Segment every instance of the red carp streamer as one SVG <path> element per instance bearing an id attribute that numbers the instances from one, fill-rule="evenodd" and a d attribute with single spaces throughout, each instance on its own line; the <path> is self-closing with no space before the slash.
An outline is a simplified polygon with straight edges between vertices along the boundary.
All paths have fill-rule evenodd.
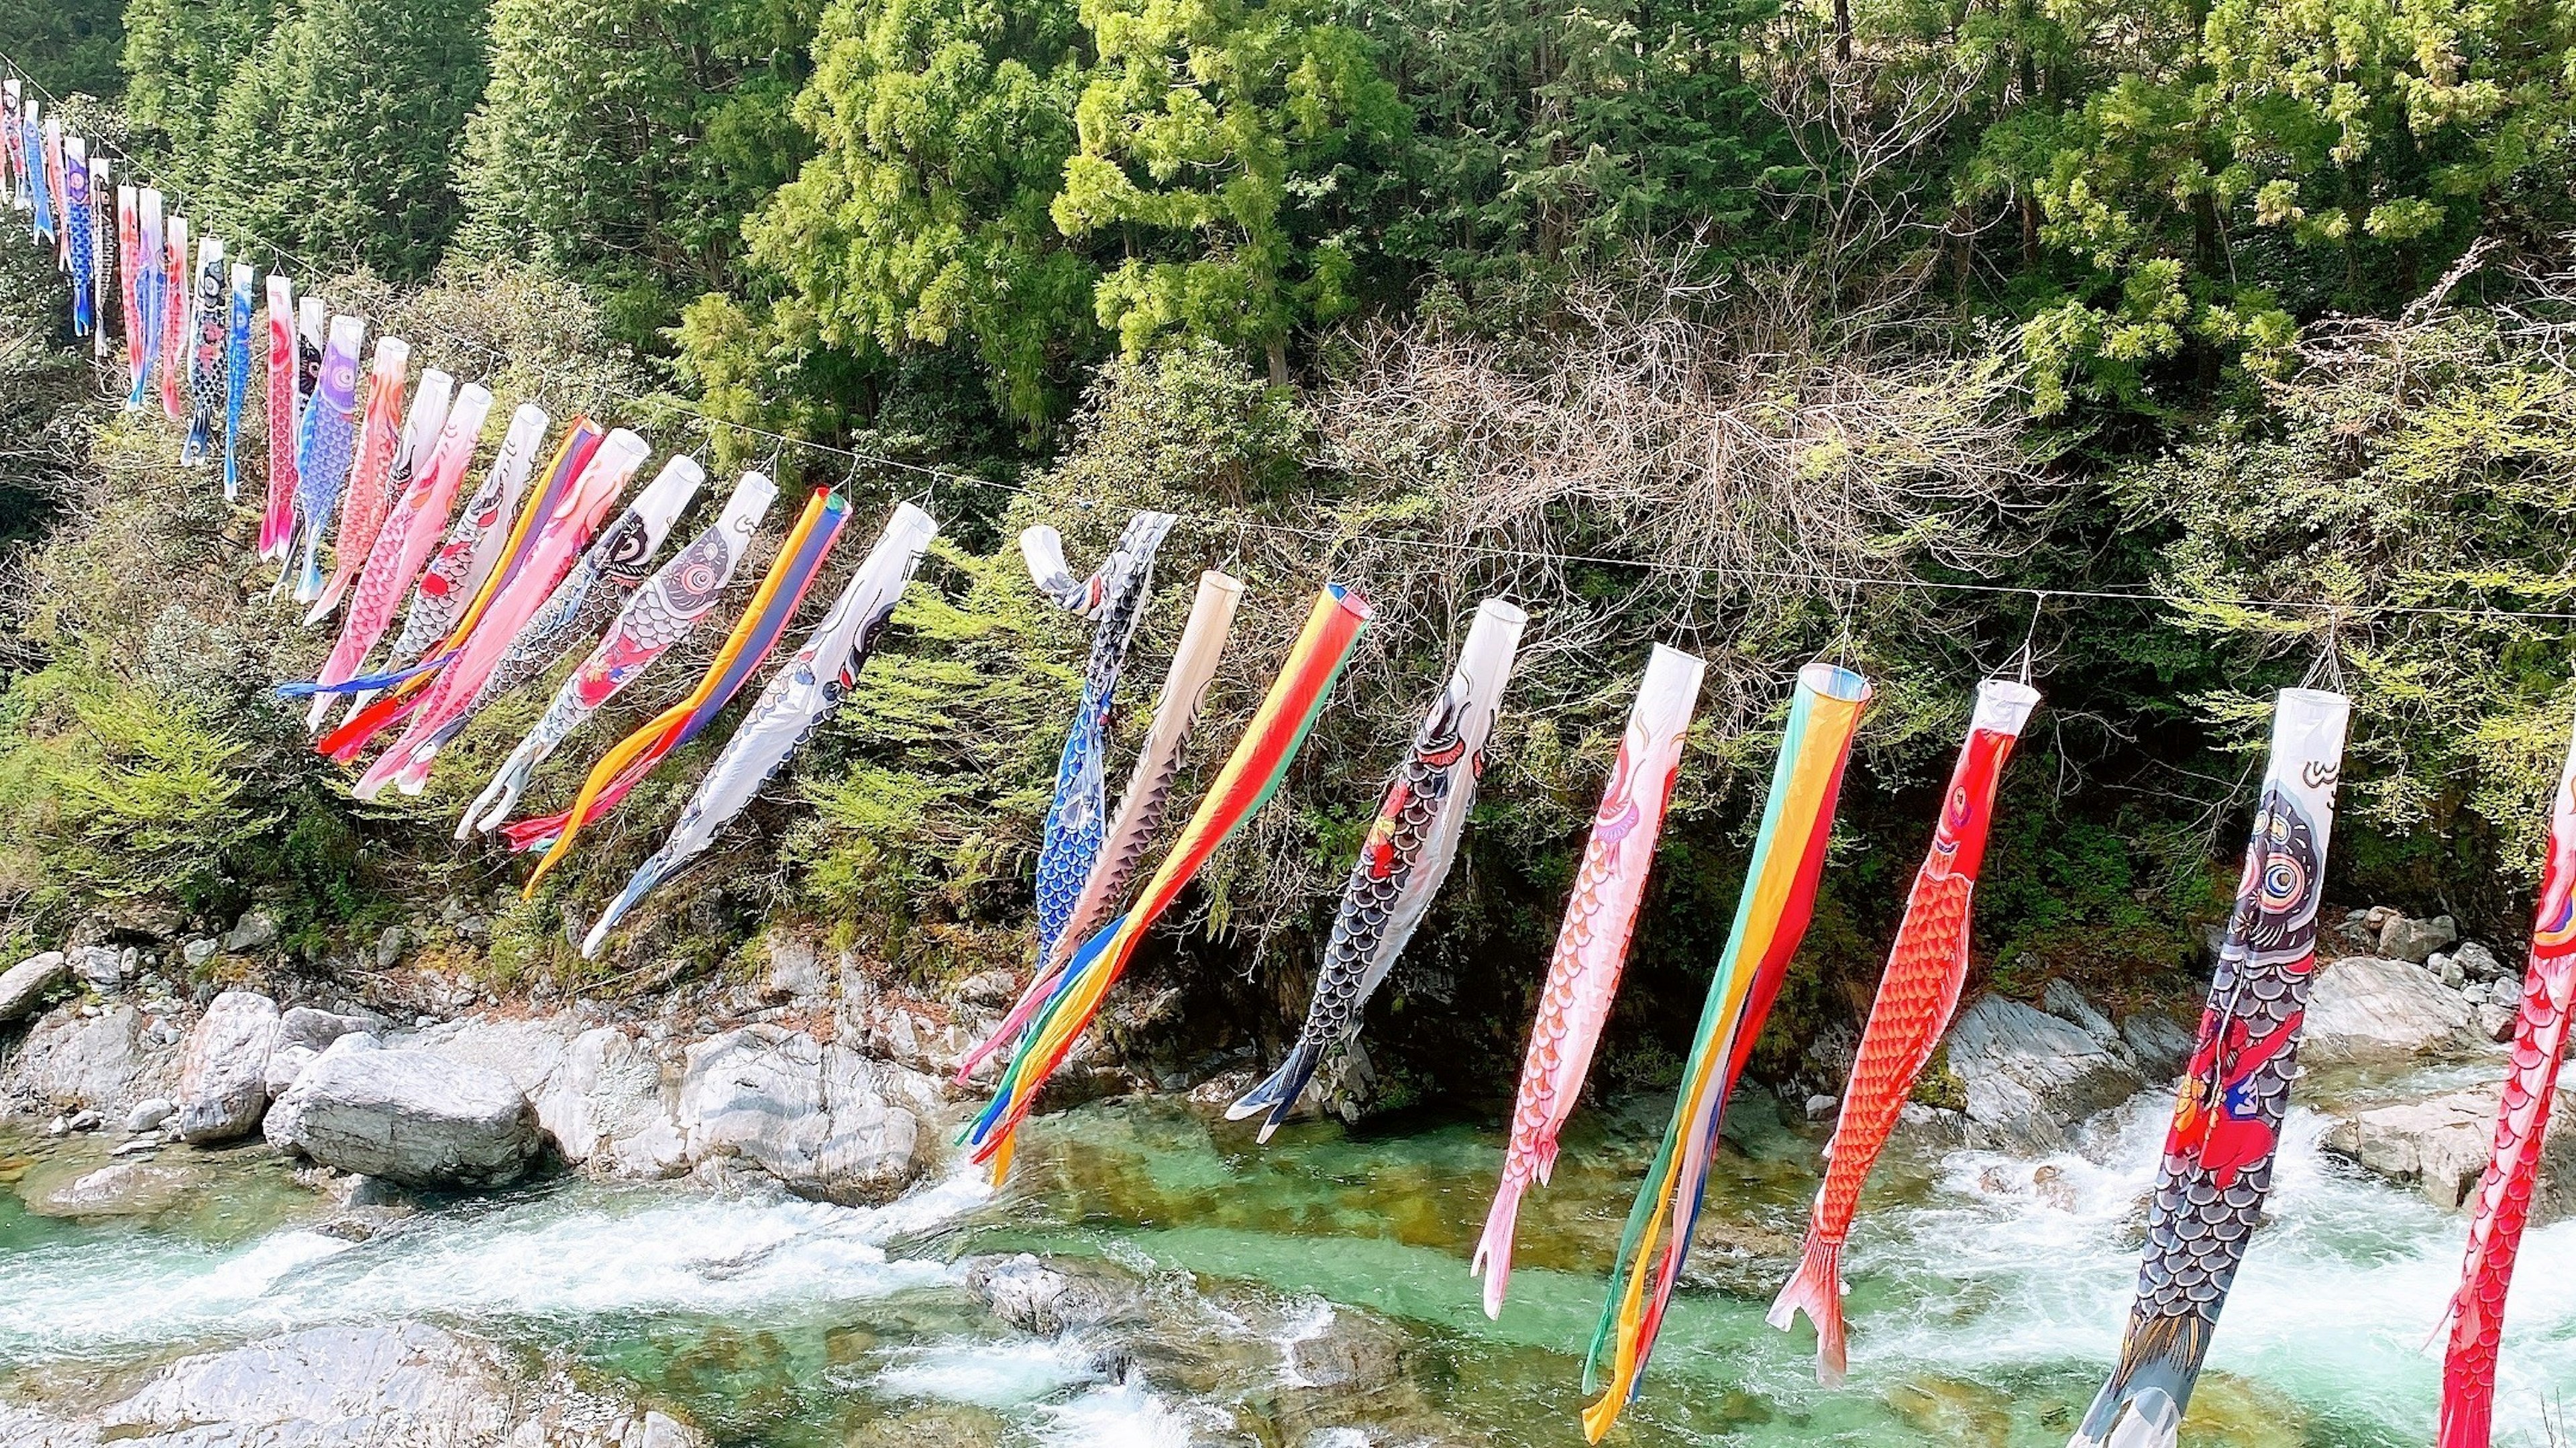
<path id="1" fill-rule="evenodd" d="M 1818 1378 L 1828 1386 L 1839 1385 L 1847 1370 L 1839 1259 L 1865 1183 L 1955 1011 L 1967 971 L 1972 892 L 1980 869 L 2000 773 L 2039 694 L 2026 684 L 1991 678 L 1980 684 L 1973 719 L 1860 1042 L 1835 1133 L 1827 1149 L 1828 1170 L 1812 1213 L 1801 1265 L 1773 1306 L 1768 1321 L 1785 1332 L 1803 1309 L 1818 1330 Z"/>
<path id="2" fill-rule="evenodd" d="M 2517 1025 L 2503 1088 L 2492 1156 L 2475 1199 L 2463 1280 L 2452 1303 L 2438 1434 L 2439 1448 L 2489 1448 L 2503 1314 L 2515 1260 L 2533 1201 L 2543 1144 L 2576 996 L 2576 744 L 2572 744 L 2553 799 L 2551 829 Z"/>

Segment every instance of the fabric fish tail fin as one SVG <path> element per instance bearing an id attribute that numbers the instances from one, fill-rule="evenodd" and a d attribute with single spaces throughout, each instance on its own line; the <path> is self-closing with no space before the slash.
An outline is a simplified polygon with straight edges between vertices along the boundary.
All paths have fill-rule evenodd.
<path id="1" fill-rule="evenodd" d="M 1529 1182 L 1526 1178 L 1507 1170 L 1499 1183 L 1497 1194 L 1470 1265 L 1471 1274 L 1484 1279 L 1483 1304 L 1488 1318 L 1498 1321 L 1511 1271 L 1518 1210 Z"/>
<path id="2" fill-rule="evenodd" d="M 621 919 L 671 872 L 659 853 L 642 865 L 624 889 L 608 905 L 594 922 L 582 941 L 581 952 L 585 959 L 595 959 L 609 933 Z"/>
<path id="3" fill-rule="evenodd" d="M 2124 1345 L 2120 1364 L 2095 1400 L 2069 1444 L 2069 1448 L 2176 1448 L 2182 1417 L 2197 1378 L 2205 1329 L 2195 1318 L 2161 1317 L 2134 1324 Z"/>
<path id="4" fill-rule="evenodd" d="M 1265 1110 L 1267 1114 L 1257 1138 L 1266 1142 L 1292 1111 L 1318 1067 L 1326 1047 L 1312 1035 L 1302 1035 L 1276 1071 L 1233 1103 L 1227 1110 L 1227 1119 L 1236 1121 Z"/>
<path id="5" fill-rule="evenodd" d="M 2492 1439 L 2493 1391 L 2491 1376 L 2481 1391 L 2446 1390 L 2440 1403 L 2436 1448 L 2490 1448 Z"/>
<path id="6" fill-rule="evenodd" d="M 1772 1328 L 1791 1331 L 1797 1313 L 1804 1311 L 1818 1333 L 1817 1374 L 1819 1382 L 1828 1387 L 1841 1386 L 1847 1370 L 1845 1326 L 1842 1312 L 1840 1268 L 1841 1244 L 1822 1240 L 1810 1233 L 1799 1268 L 1779 1294 L 1766 1318 Z"/>

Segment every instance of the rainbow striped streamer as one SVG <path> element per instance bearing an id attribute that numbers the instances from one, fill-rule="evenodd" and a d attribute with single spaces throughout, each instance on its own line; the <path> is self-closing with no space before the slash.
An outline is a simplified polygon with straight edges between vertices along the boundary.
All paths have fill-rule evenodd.
<path id="1" fill-rule="evenodd" d="M 1807 926 L 1852 738 L 1872 692 L 1867 681 L 1855 672 L 1818 661 L 1802 668 L 1733 926 L 1708 994 L 1672 1122 L 1629 1217 L 1609 1300 L 1586 1361 L 1585 1386 L 1604 1393 L 1582 1416 L 1586 1437 L 1597 1444 L 1634 1397 L 1691 1241 L 1727 1098 L 1745 1063 Z M 1607 1387 L 1597 1379 L 1605 1348 L 1611 1351 Z"/>
<path id="2" fill-rule="evenodd" d="M 1369 604 L 1345 585 L 1329 584 L 1320 595 L 1277 680 L 1180 838 L 1128 913 L 1089 941 L 1067 965 L 1051 996 L 1022 1036 L 992 1100 L 964 1135 L 997 1184 L 1007 1174 L 1017 1129 L 1033 1106 L 1036 1095 L 1089 1024 L 1144 936 L 1220 846 L 1275 793 L 1370 619 Z"/>

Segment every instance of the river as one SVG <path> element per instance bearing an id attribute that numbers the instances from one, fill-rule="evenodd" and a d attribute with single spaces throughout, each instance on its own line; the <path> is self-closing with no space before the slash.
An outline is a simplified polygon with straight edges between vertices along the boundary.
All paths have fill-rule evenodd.
<path id="1" fill-rule="evenodd" d="M 439 1203 L 365 1241 L 324 1233 L 318 1200 L 257 1147 L 237 1152 L 209 1186 L 147 1220 L 78 1223 L 39 1216 L 0 1191 L 0 1374 L 103 1371 L 318 1323 L 414 1316 L 481 1333 L 685 1414 L 723 1444 L 783 1448 L 852 1444 L 1173 1445 L 1579 1444 L 1580 1371 L 1623 1216 L 1660 1124 L 1660 1102 L 1580 1115 L 1550 1185 L 1522 1213 L 1520 1266 L 1501 1322 L 1485 1320 L 1465 1266 L 1500 1160 L 1495 1132 L 1455 1122 L 1291 1126 L 1270 1144 L 1171 1100 L 1104 1102 L 1040 1119 L 1007 1191 L 953 1177 L 877 1211 L 557 1178 L 500 1195 Z M 1881 1168 L 1848 1255 L 1853 1373 L 1840 1392 L 1815 1386 L 1810 1333 L 1775 1334 L 1761 1322 L 1771 1290 L 1786 1272 L 1813 1185 L 1820 1132 L 1787 1124 L 1759 1098 L 1737 1112 L 1689 1277 L 1619 1441 L 1645 1448 L 1682 1444 L 2062 1444 L 2115 1353 L 2164 1106 L 2151 1095 L 2096 1121 L 2071 1150 L 2040 1158 L 1897 1150 Z M 2457 1275 L 2464 1221 L 2321 1154 L 2322 1119 L 2293 1111 L 2273 1215 L 2237 1285 L 2183 1440 L 2203 1448 L 2371 1448 L 2429 1443 L 2440 1368 L 2422 1349 Z M 2576 1384 L 2576 1220 L 2530 1234 L 2511 1311 L 2498 1443 L 2561 1443 Z M 964 1283 L 961 1257 L 1035 1252 L 1126 1297 L 1114 1319 L 1047 1338 L 1005 1326 Z M 1353 1334 L 1384 1367 L 1320 1385 L 1300 1346 Z M 54 1164 L 23 1140 L 0 1148 L 32 1182 Z"/>

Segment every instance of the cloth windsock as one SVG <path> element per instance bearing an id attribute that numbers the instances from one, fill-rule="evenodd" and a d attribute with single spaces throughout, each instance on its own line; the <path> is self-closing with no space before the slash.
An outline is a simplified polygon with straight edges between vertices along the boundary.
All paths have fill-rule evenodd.
<path id="1" fill-rule="evenodd" d="M 2039 695 L 2026 684 L 1991 677 L 1979 685 L 1970 727 L 1941 806 L 1927 855 L 1916 877 L 1856 1054 L 1804 1246 L 1804 1259 L 1768 1315 L 1772 1325 L 1786 1331 L 1802 1309 L 1818 1330 L 1818 1376 L 1826 1386 L 1839 1385 L 1846 1369 L 1840 1259 L 1866 1180 L 1952 1018 L 1967 973 L 1974 885 L 1979 874 L 2001 772 Z"/>
<path id="2" fill-rule="evenodd" d="M 307 720 L 307 729 L 318 729 L 331 697 L 354 677 L 390 622 L 393 611 L 430 556 L 476 447 L 492 399 L 480 384 L 467 384 L 445 411 L 441 429 L 379 534 L 355 589 L 339 638 L 309 691 L 316 697 Z M 425 376 L 421 394 L 428 395 L 439 372 Z"/>
<path id="3" fill-rule="evenodd" d="M 2571 747 L 2552 799 L 2550 832 L 2513 1041 L 2508 1053 L 2491 1158 L 2475 1196 L 2462 1282 L 2452 1302 L 2437 1448 L 2489 1448 L 2504 1310 L 2519 1247 L 2538 1187 L 2543 1147 L 2576 999 L 2576 745 Z M 2535 1382 L 2533 1397 L 2542 1397 L 2547 1385 Z"/>
<path id="4" fill-rule="evenodd" d="M 223 427 L 225 496 L 228 502 L 239 499 L 239 444 L 252 369 L 255 271 L 250 265 L 237 263 L 231 267 L 224 359 L 225 398 Z"/>
<path id="5" fill-rule="evenodd" d="M 300 407 L 299 363 L 292 282 L 285 274 L 271 271 L 266 280 L 266 322 L 267 354 L 266 395 L 268 472 L 258 547 L 261 558 L 283 559 L 294 531 L 296 478 L 294 464 Z"/>
<path id="6" fill-rule="evenodd" d="M 1177 520 L 1169 513 L 1141 511 L 1131 517 L 1113 550 L 1093 576 L 1078 580 L 1067 566 L 1060 533 L 1049 525 L 1032 526 L 1019 536 L 1022 554 L 1033 581 L 1052 600 L 1095 625 L 1080 703 L 1059 760 L 1054 792 L 1042 832 L 1036 879 L 1037 959 L 1049 958 L 1102 845 L 1106 812 L 1105 773 L 1110 713 L 1124 661 L 1150 596 L 1154 554 Z"/>
<path id="7" fill-rule="evenodd" d="M 117 293 L 117 219 L 108 213 L 120 190 L 114 183 L 112 159 L 104 154 L 86 156 L 88 207 L 89 274 L 93 313 L 91 332 L 93 357 L 104 362 L 114 355 L 109 311 Z"/>
<path id="8" fill-rule="evenodd" d="M 509 521 L 519 507 L 550 421 L 543 409 L 525 402 L 516 408 L 503 440 L 478 489 L 455 514 L 421 570 L 402 628 L 387 655 L 389 664 L 398 669 L 421 658 L 453 631 L 469 603 L 482 591 L 511 539 Z"/>
<path id="9" fill-rule="evenodd" d="M 172 216 L 165 219 L 164 250 L 159 277 L 163 295 L 159 316 L 161 328 L 159 354 L 161 359 L 160 400 L 165 417 L 174 422 L 187 420 L 195 280 L 189 243 L 190 227 L 186 217 Z"/>
<path id="10" fill-rule="evenodd" d="M 1499 598 L 1481 603 L 1451 677 L 1427 710 L 1407 755 L 1394 774 L 1344 889 L 1304 1025 L 1277 1071 L 1228 1107 L 1229 1120 L 1266 1112 L 1258 1137 L 1264 1141 L 1288 1118 L 1325 1055 L 1356 1035 L 1366 1003 L 1391 971 L 1450 871 L 1483 768 L 1484 751 L 1526 622 L 1525 611 Z"/>
<path id="11" fill-rule="evenodd" d="M 848 503 L 839 493 L 818 490 L 811 498 L 746 609 L 690 694 L 609 748 L 586 777 L 571 807 L 554 815 L 522 820 L 504 827 L 503 833 L 515 851 L 545 850 L 529 883 L 529 890 L 567 854 L 583 828 L 616 806 L 661 760 L 701 732 L 758 668 L 778 640 L 828 557 L 848 514 Z"/>
<path id="12" fill-rule="evenodd" d="M 31 237 L 49 245 L 54 239 L 52 167 L 49 163 L 50 141 L 59 141 L 59 122 L 49 118 L 39 119 L 43 108 L 37 99 L 30 97 L 25 100 L 22 132 L 27 138 L 33 203 Z"/>
<path id="13" fill-rule="evenodd" d="M 1662 645 L 1654 646 L 1578 870 L 1536 1009 L 1496 1196 L 1470 1269 L 1484 1278 L 1483 1300 L 1488 1317 L 1498 1317 L 1508 1283 L 1519 1202 L 1531 1184 L 1549 1181 L 1562 1128 L 1574 1109 L 1615 996 L 1705 669 L 1703 660 Z"/>
<path id="14" fill-rule="evenodd" d="M 22 210 L 40 209 L 45 205 L 42 171 L 42 129 L 40 121 L 41 103 L 35 96 L 25 96 L 22 103 L 17 131 L 17 145 L 24 177 Z M 31 230 L 31 239 L 42 239 L 42 230 Z"/>
<path id="15" fill-rule="evenodd" d="M 543 716 L 511 754 L 461 820 L 456 838 L 498 828 L 515 808 L 537 769 L 567 737 L 630 682 L 681 640 L 718 604 L 776 495 L 776 486 L 765 474 L 746 471 L 717 521 L 666 563 L 631 597 L 605 636 L 559 688 Z"/>
<path id="16" fill-rule="evenodd" d="M 687 508 L 703 481 L 703 469 L 689 457 L 673 457 L 627 509 L 598 534 L 580 559 L 510 641 L 466 707 L 429 735 L 397 782 L 408 794 L 420 792 L 429 759 L 485 706 L 551 669 L 597 634 L 642 584 L 649 564 L 679 514 Z"/>
<path id="17" fill-rule="evenodd" d="M 1801 670 L 1731 931 L 1709 989 L 1671 1123 L 1629 1218 L 1608 1300 L 1587 1361 L 1586 1386 L 1604 1393 L 1583 1415 L 1586 1437 L 1597 1444 L 1636 1394 L 1691 1243 L 1725 1110 L 1809 922 L 1851 745 L 1872 690 L 1862 675 L 1819 661 Z"/>
<path id="18" fill-rule="evenodd" d="M 0 199 L 13 209 L 22 207 L 24 163 L 20 128 L 24 94 L 23 82 L 19 77 L 11 76 L 0 80 Z"/>
<path id="19" fill-rule="evenodd" d="M 2260 806 L 2194 1052 L 2188 1061 L 2149 1205 L 2146 1248 L 2118 1364 L 2069 1443 L 2073 1448 L 2172 1448 L 2236 1271 L 2264 1213 L 2316 963 L 2315 946 L 2333 811 L 2351 702 L 2335 692 L 2291 688 L 2279 694 Z"/>
<path id="20" fill-rule="evenodd" d="M 483 685 L 529 620 L 537 614 L 575 564 L 603 518 L 650 454 L 650 446 L 630 430 L 619 429 L 595 445 L 571 487 L 562 494 L 528 545 L 515 577 L 497 594 L 453 660 L 432 676 L 402 735 L 359 779 L 352 793 L 369 800 L 399 778 L 406 793 L 417 793 L 439 748 L 454 732 L 449 726 L 469 712 Z M 577 435 L 591 424 L 580 418 L 572 431 Z"/>
<path id="21" fill-rule="evenodd" d="M 1276 792 L 1366 627 L 1371 612 L 1365 600 L 1344 585 L 1328 584 L 1318 598 L 1277 679 L 1191 820 L 1127 915 L 1089 940 L 1068 963 L 1055 990 L 1020 1041 L 991 1101 L 965 1133 L 976 1160 L 986 1164 L 996 1183 L 1007 1175 L 1018 1128 L 1033 1107 L 1037 1094 L 1086 1029 L 1141 942 L 1214 852 Z"/>
<path id="22" fill-rule="evenodd" d="M 68 212 L 67 170 L 63 128 L 59 115 L 50 115 L 45 118 L 43 133 L 45 191 L 50 203 L 51 225 L 44 229 L 43 236 L 53 245 L 59 269 L 67 267 L 66 245 Z"/>
<path id="23" fill-rule="evenodd" d="M 167 289 L 162 275 L 167 255 L 162 193 L 147 187 L 138 193 L 135 239 L 126 247 L 129 283 L 134 293 L 128 308 L 130 333 L 140 344 L 129 349 L 129 365 L 132 381 L 125 407 L 131 410 L 143 409 L 150 399 L 162 346 Z"/>
<path id="24" fill-rule="evenodd" d="M 1054 946 L 1003 1021 L 962 1059 L 955 1079 L 963 1084 L 984 1061 L 1010 1044 L 1049 997 L 1072 951 L 1103 924 L 1129 887 L 1166 812 L 1183 745 L 1220 659 L 1242 594 L 1242 583 L 1223 572 L 1202 572 L 1193 605 L 1158 697 L 1149 729 L 1089 875 Z"/>
<path id="25" fill-rule="evenodd" d="M 214 458 L 227 388 L 225 374 L 229 315 L 223 242 L 207 236 L 199 239 L 189 313 L 188 382 L 188 428 L 182 451 L 183 466 L 206 466 Z"/>
<path id="26" fill-rule="evenodd" d="M 303 621 L 309 628 L 327 618 L 364 565 L 398 488 L 397 459 L 409 434 L 403 425 L 408 376 L 409 343 L 398 336 L 379 337 L 360 401 L 360 420 L 343 497 L 332 572 L 313 598 Z M 451 395 L 452 379 L 433 369 L 423 380 L 435 377 L 441 385 L 424 400 L 421 432 L 434 438 Z"/>
<path id="27" fill-rule="evenodd" d="M 349 471 L 356 437 L 359 361 L 366 325 L 364 317 L 344 314 L 333 319 L 316 386 L 305 406 L 296 465 L 299 547 L 289 546 L 299 562 L 294 598 L 307 604 L 318 595 L 321 584 L 320 552 Z"/>
<path id="28" fill-rule="evenodd" d="M 148 348 L 143 324 L 145 319 L 138 291 L 142 247 L 139 192 L 133 185 L 120 183 L 115 190 L 115 258 L 121 331 L 125 340 L 128 398 L 139 388 L 148 359 Z"/>
<path id="29" fill-rule="evenodd" d="M 668 840 L 641 867 L 588 931 L 581 948 L 585 957 L 595 957 L 611 928 L 646 895 L 706 848 L 719 830 L 740 814 L 792 753 L 835 708 L 857 679 L 935 533 L 938 525 L 918 506 L 899 504 L 880 539 L 813 634 L 770 683 L 730 739 L 683 810 Z"/>
<path id="30" fill-rule="evenodd" d="M 96 326 L 96 300 L 93 293 L 93 240 L 95 224 L 92 202 L 92 182 L 85 138 L 70 136 L 63 141 L 66 206 L 65 252 L 72 283 L 74 336 L 89 336 Z"/>

